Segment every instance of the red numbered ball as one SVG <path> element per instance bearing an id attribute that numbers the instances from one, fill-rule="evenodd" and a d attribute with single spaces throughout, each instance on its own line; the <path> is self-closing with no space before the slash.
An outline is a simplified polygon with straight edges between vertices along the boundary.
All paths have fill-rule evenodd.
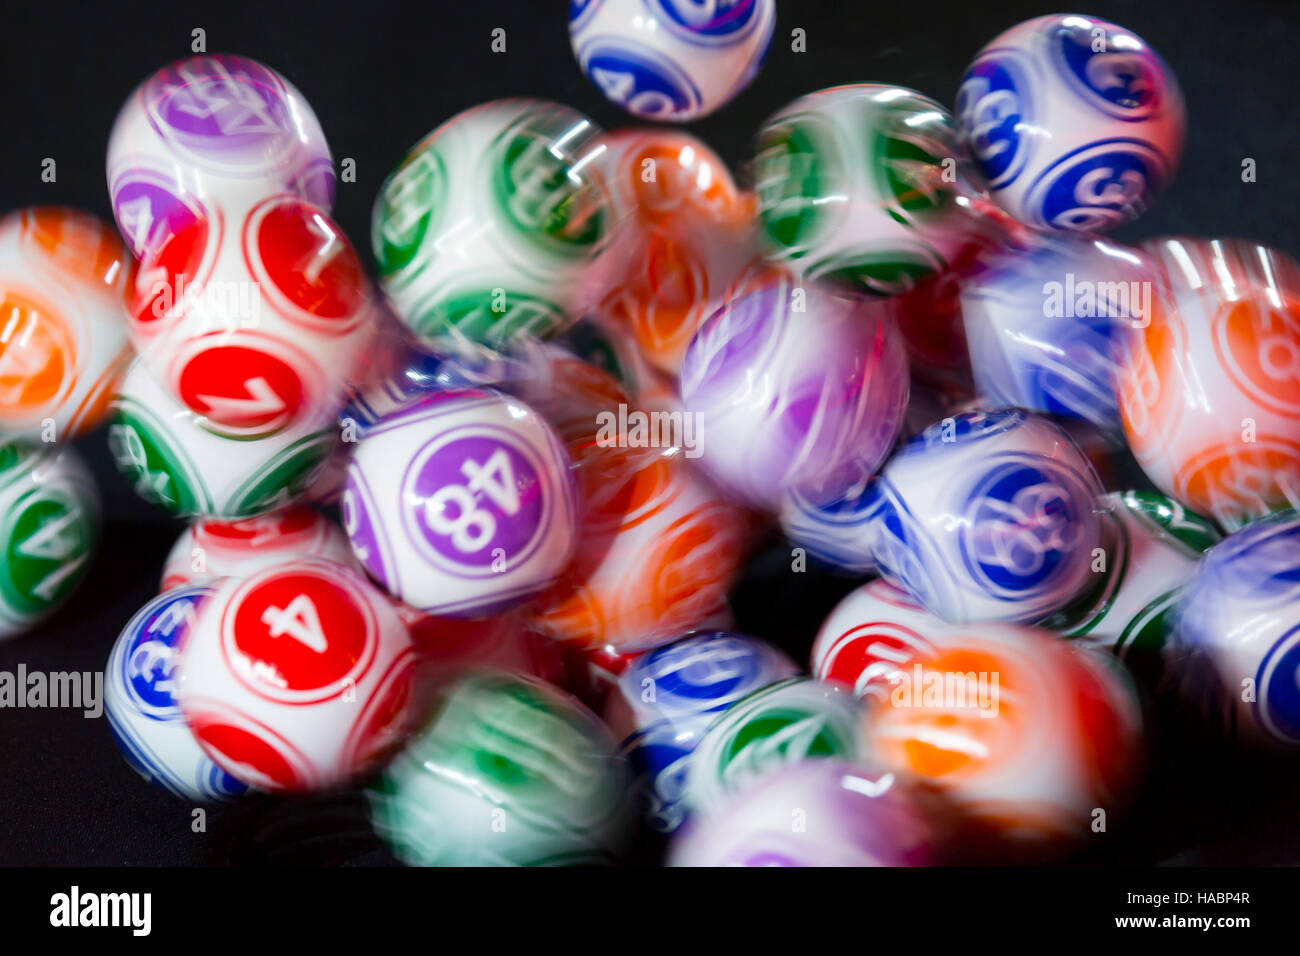
<path id="1" fill-rule="evenodd" d="M 385 418 L 367 431 L 355 451 L 342 501 L 344 523 L 356 555 L 374 579 L 393 595 L 420 610 L 447 616 L 481 617 L 515 605 L 550 584 L 568 563 L 574 548 L 576 493 L 568 456 L 555 431 L 528 405 L 492 391 L 462 390 L 435 393 Z"/>
<path id="2" fill-rule="evenodd" d="M 64 207 L 34 207 L 10 214 L 0 221 L 0 432 L 52 440 L 76 435 L 97 426 L 106 415 L 108 403 L 131 358 L 121 297 L 134 267 L 129 255 L 110 226 L 90 214 Z"/>
<path id="3" fill-rule="evenodd" d="M 165 591 L 181 585 L 205 583 L 224 577 L 241 577 L 295 558 L 317 557 L 350 567 L 356 566 L 349 542 L 339 526 L 313 508 L 303 505 L 294 505 L 268 514 L 235 521 L 200 519 L 193 522 L 181 533 L 167 557 L 162 571 L 161 590 Z"/>
<path id="4" fill-rule="evenodd" d="M 251 786 L 269 791 L 308 792 L 344 785 L 362 775 L 397 744 L 417 715 L 417 649 L 391 603 L 359 574 L 327 561 L 301 560 L 221 583 L 203 606 L 181 650 L 179 703 L 200 745 L 223 770 Z"/>
<path id="5" fill-rule="evenodd" d="M 341 230 L 320 209 L 294 196 L 278 195 L 259 204 L 244 215 L 228 218 L 218 210 L 170 234 L 142 259 L 129 302 L 129 333 L 142 360 L 185 407 L 206 418 L 213 428 L 241 438 L 269 435 L 323 408 L 332 408 L 374 338 L 376 307 L 359 257 Z"/>
<path id="6" fill-rule="evenodd" d="M 236 213 L 274 195 L 291 192 L 328 211 L 335 195 L 335 176 L 328 148 L 317 118 L 300 93 L 280 73 L 248 58 L 226 55 L 202 55 L 175 62 L 150 75 L 129 97 L 118 114 L 110 138 L 107 155 L 107 178 L 115 219 L 136 257 L 143 257 L 171 234 L 220 207 Z"/>

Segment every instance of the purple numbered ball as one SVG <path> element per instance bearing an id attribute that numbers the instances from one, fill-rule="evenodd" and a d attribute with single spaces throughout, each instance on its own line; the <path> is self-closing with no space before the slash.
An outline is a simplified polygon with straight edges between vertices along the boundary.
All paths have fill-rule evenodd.
<path id="1" fill-rule="evenodd" d="M 427 613 L 458 617 L 486 616 L 519 603 L 551 583 L 569 562 L 575 545 L 576 489 L 566 451 L 557 436 L 535 411 L 517 400 L 485 389 L 436 392 L 384 418 L 366 431 L 354 454 L 342 499 L 342 517 L 354 551 L 372 578 L 401 601 Z"/>
<path id="2" fill-rule="evenodd" d="M 111 134 L 107 155 L 107 180 L 116 223 L 135 256 L 142 258 L 198 218 L 223 219 L 233 224 L 242 221 L 243 213 L 265 198 L 290 192 L 329 212 L 335 195 L 335 174 L 328 146 L 317 118 L 298 90 L 276 71 L 248 58 L 228 55 L 200 55 L 170 64 L 153 74 L 134 90 L 119 112 Z"/>
<path id="3" fill-rule="evenodd" d="M 707 867 L 730 866 L 919 866 L 934 862 L 938 836 L 928 817 L 890 775 L 876 774 L 837 759 L 805 760 L 766 776 L 735 795 L 716 812 L 694 820 L 676 836 L 669 853 L 669 865 Z"/>
<path id="4" fill-rule="evenodd" d="M 685 412 L 695 416 L 702 465 L 725 492 L 753 507 L 777 512 L 786 494 L 797 490 L 815 499 L 825 499 L 876 471 L 899 433 L 908 395 L 908 368 L 901 337 L 886 306 L 803 281 L 777 269 L 763 269 L 746 277 L 702 326 L 689 345 L 679 383 Z"/>

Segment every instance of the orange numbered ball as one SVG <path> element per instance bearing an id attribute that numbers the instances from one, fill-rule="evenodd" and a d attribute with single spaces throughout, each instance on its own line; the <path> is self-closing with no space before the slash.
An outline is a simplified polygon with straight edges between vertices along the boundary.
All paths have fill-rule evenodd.
<path id="1" fill-rule="evenodd" d="M 1281 252 L 1249 241 L 1167 238 L 1143 245 L 1160 266 L 1151 322 L 1135 336 L 1123 360 L 1118 394 L 1125 433 L 1138 463 L 1159 488 L 1192 509 L 1212 517 L 1231 531 L 1265 514 L 1300 506 L 1300 265 Z"/>
<path id="2" fill-rule="evenodd" d="M 226 579 L 201 607 L 181 650 L 179 704 L 199 743 L 216 764 L 237 779 L 259 789 L 284 792 L 316 791 L 346 784 L 366 772 L 398 744 L 417 713 L 417 653 L 407 629 L 387 599 L 361 575 L 330 562 L 310 559 L 286 563 L 241 579 Z"/>
<path id="3" fill-rule="evenodd" d="M 1110 817 L 1118 815 L 1131 791 L 1141 747 L 1141 714 L 1135 688 L 1121 666 L 1107 655 L 1073 647 L 1042 630 L 1009 624 L 978 624 L 930 630 L 924 637 L 895 647 L 884 695 L 868 695 L 863 727 L 867 750 L 907 782 L 944 800 L 953 809 L 967 851 L 1039 855 L 1076 847 L 1094 832 L 1097 808 Z"/>
<path id="4" fill-rule="evenodd" d="M 111 227 L 90 214 L 63 207 L 34 207 L 10 214 L 0 221 L 0 431 L 55 441 L 87 431 L 103 421 L 109 400 L 131 357 L 121 296 L 132 271 L 131 258 Z"/>

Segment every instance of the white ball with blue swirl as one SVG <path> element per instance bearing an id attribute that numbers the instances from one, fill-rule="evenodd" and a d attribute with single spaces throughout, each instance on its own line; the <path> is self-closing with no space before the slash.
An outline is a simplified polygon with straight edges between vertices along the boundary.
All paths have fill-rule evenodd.
<path id="1" fill-rule="evenodd" d="M 1028 250 L 1004 252 L 988 259 L 961 289 L 961 309 L 977 392 L 987 403 L 999 407 L 1019 407 L 1085 421 L 1116 434 L 1122 428 L 1117 395 L 1118 368 L 1129 339 L 1150 322 L 1154 301 L 1155 278 L 1147 259 L 1137 251 L 1113 243 L 1062 236 Z"/>
<path id="2" fill-rule="evenodd" d="M 572 48 L 582 70 L 607 99 L 638 118 L 664 122 L 686 122 L 708 115 L 732 100 L 751 82 L 761 66 L 770 44 L 775 23 L 775 0 L 570 0 L 569 23 Z"/>
<path id="3" fill-rule="evenodd" d="M 845 488 L 837 489 L 829 495 L 816 494 L 804 489 L 796 488 L 787 494 L 778 515 L 782 531 L 792 546 L 803 549 L 815 564 L 826 570 L 852 576 L 872 574 L 876 569 L 870 533 L 870 481 L 860 479 Z"/>
<path id="4" fill-rule="evenodd" d="M 1169 649 L 1171 668 L 1179 675 L 1181 694 L 1221 724 L 1229 735 L 1245 743 L 1293 749 L 1300 748 L 1300 515 L 1290 510 L 1247 526 L 1211 548 L 1183 592 L 1176 611 L 1172 642 Z"/>
<path id="5" fill-rule="evenodd" d="M 1146 210 L 1171 181 L 1182 153 L 1186 122 L 1183 97 L 1171 69 L 1141 37 L 1109 21 L 1078 15 L 1054 15 L 1028 20 L 999 35 L 979 52 L 961 81 L 955 109 L 958 129 L 997 203 L 1023 223 L 1047 231 L 1097 233 L 1130 221 Z"/>
<path id="6" fill-rule="evenodd" d="M 931 613 L 951 622 L 1003 621 L 1034 622 L 1064 607 L 1092 583 L 1094 573 L 1106 566 L 1098 501 L 1103 489 L 1089 462 L 1063 430 L 1045 418 L 1016 409 L 987 412 L 970 412 L 943 419 L 914 437 L 893 456 L 870 488 L 872 549 L 881 573 L 901 586 Z"/>
<path id="7" fill-rule="evenodd" d="M 202 803 L 243 795 L 249 787 L 220 769 L 202 750 L 185 722 L 176 700 L 179 647 L 194 620 L 197 606 L 214 591 L 211 587 L 191 585 L 170 589 L 141 608 L 122 631 L 109 656 L 105 685 L 105 709 L 111 731 L 128 764 L 140 774 L 179 798 Z"/>

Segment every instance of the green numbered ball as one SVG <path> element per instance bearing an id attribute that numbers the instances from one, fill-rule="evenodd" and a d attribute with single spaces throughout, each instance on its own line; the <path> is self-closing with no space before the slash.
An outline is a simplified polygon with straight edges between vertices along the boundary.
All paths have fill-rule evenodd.
<path id="1" fill-rule="evenodd" d="M 948 113 L 934 101 L 906 88 L 860 83 L 823 90 L 798 99 L 770 119 L 760 131 L 754 170 L 762 227 L 769 257 L 785 263 L 806 277 L 838 280 L 867 293 L 887 296 L 909 290 L 924 277 L 945 269 L 970 238 L 970 219 L 960 204 L 963 154 Z"/>
<path id="2" fill-rule="evenodd" d="M 858 706 L 852 697 L 832 685 L 808 678 L 792 678 L 755 691 L 736 703 L 705 732 L 692 757 L 685 786 L 686 802 L 693 811 L 711 812 L 723 805 L 731 794 L 737 793 L 765 774 L 806 759 L 836 757 L 857 763 L 862 757 L 858 727 Z"/>
<path id="3" fill-rule="evenodd" d="M 614 862 L 625 843 L 633 822 L 627 770 L 606 727 L 579 703 L 541 680 L 488 672 L 468 675 L 444 688 L 434 713 L 370 791 L 373 826 L 400 859 L 413 866 L 463 866 L 604 864 Z"/>
<path id="4" fill-rule="evenodd" d="M 0 555 L 0 639 L 25 632 L 63 604 L 85 575 L 98 541 L 100 517 L 99 495 L 89 471 L 72 449 L 10 438 L 0 443 L 0 515 L 2 551 Z"/>
<path id="5" fill-rule="evenodd" d="M 443 347 L 457 341 L 499 346 L 524 333 L 546 338 L 564 326 L 575 303 L 581 270 L 599 247 L 608 222 L 606 191 L 591 162 L 599 153 L 598 126 L 575 110 L 545 101 L 520 99 L 490 102 L 454 116 L 419 143 L 383 184 L 372 215 L 372 244 L 385 289 L 403 321 L 429 343 Z"/>

